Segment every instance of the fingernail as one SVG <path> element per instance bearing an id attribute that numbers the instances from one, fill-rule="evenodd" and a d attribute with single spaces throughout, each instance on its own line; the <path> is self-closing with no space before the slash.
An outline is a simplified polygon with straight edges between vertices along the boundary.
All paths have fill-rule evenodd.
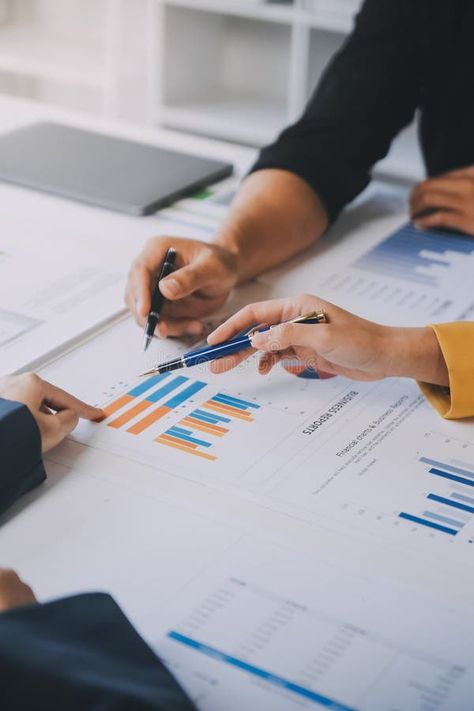
<path id="1" fill-rule="evenodd" d="M 165 289 L 170 296 L 174 296 L 178 295 L 179 291 L 179 287 L 178 282 L 174 279 L 166 279 L 161 282 L 161 283 L 165 288 Z"/>
<path id="2" fill-rule="evenodd" d="M 258 332 L 250 336 L 250 340 L 252 347 L 256 348 L 260 348 L 264 346 L 268 341 L 268 333 L 258 333 Z"/>

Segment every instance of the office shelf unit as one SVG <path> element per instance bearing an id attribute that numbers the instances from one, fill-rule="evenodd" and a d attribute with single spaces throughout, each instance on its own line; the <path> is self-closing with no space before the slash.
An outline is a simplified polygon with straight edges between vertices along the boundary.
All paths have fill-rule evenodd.
<path id="1" fill-rule="evenodd" d="M 0 0 L 0 90 L 101 113 L 113 117 L 121 117 L 257 146 L 272 140 L 285 125 L 298 117 L 332 55 L 342 44 L 352 25 L 354 15 L 362 0 L 184 0 Z M 382 169 L 399 177 L 418 178 L 422 171 L 413 128 L 397 144 Z"/>
<path id="2" fill-rule="evenodd" d="M 340 48 L 352 26 L 354 16 L 362 0 L 295 0 L 291 2 L 266 3 L 255 0 L 150 0 L 150 40 L 154 59 L 149 66 L 149 120 L 165 126 L 259 146 L 274 139 L 281 129 L 300 115 L 306 102 L 334 52 Z M 413 180 L 420 178 L 423 172 L 417 144 L 415 128 L 411 127 L 396 143 L 388 159 L 378 166 L 379 172 Z"/>
<path id="3" fill-rule="evenodd" d="M 121 112 L 124 90 L 132 97 L 137 86 L 136 77 L 142 77 L 146 60 L 143 44 L 146 16 L 146 0 L 134 0 L 134 11 L 130 2 L 121 0 L 0 0 L 0 92 L 18 95 L 116 117 Z M 146 106 L 146 96 L 142 97 L 142 105 Z M 126 41 L 126 33 L 130 33 L 130 39 Z M 130 52 L 123 52 L 126 46 Z M 130 76 L 134 70 L 133 82 Z"/>

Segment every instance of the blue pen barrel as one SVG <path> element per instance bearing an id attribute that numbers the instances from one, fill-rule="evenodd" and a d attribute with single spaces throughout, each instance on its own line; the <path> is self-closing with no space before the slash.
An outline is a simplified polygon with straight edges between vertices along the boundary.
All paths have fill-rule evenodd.
<path id="1" fill-rule="evenodd" d="M 240 335 L 230 340 L 214 346 L 207 346 L 188 353 L 182 357 L 187 367 L 197 365 L 237 353 L 250 347 L 250 340 L 248 335 Z"/>

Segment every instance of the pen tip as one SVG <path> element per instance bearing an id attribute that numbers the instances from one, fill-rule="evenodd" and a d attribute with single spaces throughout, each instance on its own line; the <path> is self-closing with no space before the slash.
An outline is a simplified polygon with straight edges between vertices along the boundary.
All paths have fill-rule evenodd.
<path id="1" fill-rule="evenodd" d="M 138 377 L 142 377 L 150 375 L 155 373 L 156 372 L 157 372 L 155 368 L 148 370 L 142 373 L 140 373 Z"/>
<path id="2" fill-rule="evenodd" d="M 143 345 L 144 346 L 143 348 L 144 352 L 146 352 L 152 340 L 150 336 L 145 335 Z"/>

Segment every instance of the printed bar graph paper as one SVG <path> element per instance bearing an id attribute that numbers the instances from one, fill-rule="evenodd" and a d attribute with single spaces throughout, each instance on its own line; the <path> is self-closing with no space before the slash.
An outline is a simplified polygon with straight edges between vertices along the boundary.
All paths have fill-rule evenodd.
<path id="1" fill-rule="evenodd" d="M 157 437 L 155 442 L 210 461 L 215 461 L 218 457 L 208 451 L 212 448 L 214 442 L 213 438 L 222 438 L 230 432 L 233 419 L 248 422 L 254 422 L 251 412 L 261 408 L 257 404 L 224 394 L 219 393 L 180 420 L 178 424 L 173 426 Z"/>
<path id="2" fill-rule="evenodd" d="M 362 270 L 410 281 L 427 286 L 438 287 L 440 277 L 454 266 L 461 259 L 474 256 L 474 244 L 471 238 L 438 231 L 429 232 L 416 229 L 412 224 L 408 224 L 399 230 L 354 262 L 353 266 Z"/>
<path id="3" fill-rule="evenodd" d="M 160 419 L 191 398 L 202 389 L 206 387 L 206 383 L 198 381 L 190 385 L 176 394 L 170 399 L 155 409 L 148 415 L 126 430 L 128 432 L 135 435 L 140 434 L 151 426 Z M 166 389 L 166 385 L 154 394 L 155 397 L 154 402 L 171 392 L 189 379 L 183 376 L 178 376 L 171 381 L 168 385 L 173 387 Z"/>
<path id="4" fill-rule="evenodd" d="M 135 417 L 151 407 L 173 390 L 177 388 L 187 381 L 187 377 L 179 376 L 170 380 L 156 390 L 152 390 L 143 400 L 139 400 L 135 406 L 129 408 L 117 418 L 108 423 L 108 426 L 117 429 L 121 428 Z M 142 393 L 141 389 L 146 383 L 130 391 L 124 398 L 138 398 Z M 161 379 L 154 382 L 160 383 Z"/>
<path id="5" fill-rule="evenodd" d="M 296 695 L 307 701 L 313 702 L 319 706 L 331 709 L 333 711 L 355 711 L 355 709 L 327 696 L 286 678 L 274 674 L 263 668 L 250 663 L 247 661 L 226 653 L 218 649 L 181 633 L 175 630 L 171 630 L 167 636 L 176 642 L 200 653 L 209 656 L 213 659 L 239 669 L 270 684 L 275 686 L 279 689 L 283 689 Z"/>
<path id="6" fill-rule="evenodd" d="M 469 496 L 474 485 L 474 471 L 458 466 L 453 463 L 446 463 L 426 457 L 420 457 L 419 462 L 427 467 L 426 473 L 436 480 L 445 481 L 447 491 L 446 495 L 430 493 L 426 496 L 426 501 L 432 505 L 438 504 L 437 510 L 426 509 L 419 515 L 403 512 L 399 513 L 399 518 L 433 530 L 453 536 L 460 532 L 466 524 L 466 520 L 461 520 L 466 513 L 474 514 L 474 497 Z M 455 518 L 457 513 L 460 518 Z"/>

